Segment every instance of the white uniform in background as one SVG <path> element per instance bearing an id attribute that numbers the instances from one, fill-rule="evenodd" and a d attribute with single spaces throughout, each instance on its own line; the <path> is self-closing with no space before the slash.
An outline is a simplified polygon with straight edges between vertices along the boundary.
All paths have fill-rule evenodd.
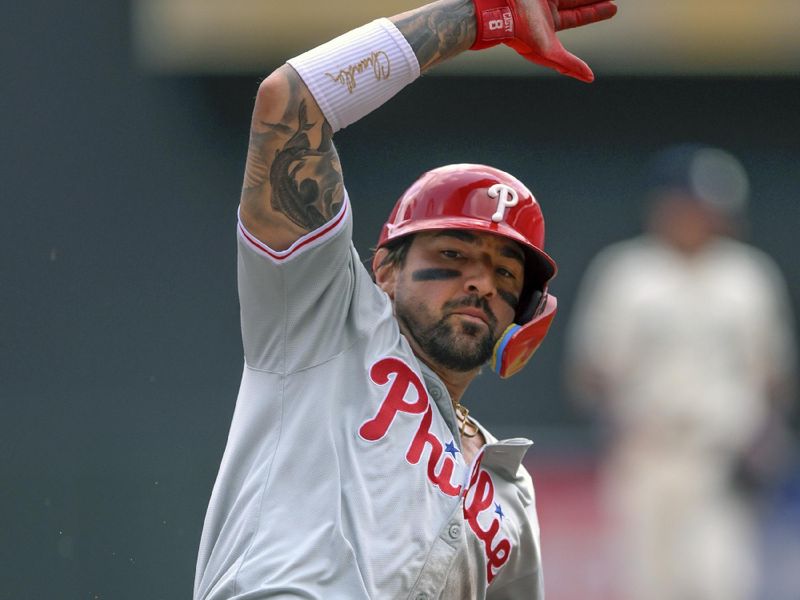
<path id="1" fill-rule="evenodd" d="M 750 598 L 755 583 L 756 543 L 752 519 L 731 488 L 731 477 L 741 456 L 763 428 L 769 413 L 769 386 L 786 378 L 794 364 L 795 352 L 785 283 L 771 259 L 756 249 L 728 238 L 719 238 L 690 258 L 653 237 L 644 236 L 606 248 L 589 267 L 573 318 L 570 345 L 575 363 L 591 366 L 605 386 L 605 404 L 597 408 L 610 423 L 610 447 L 605 464 L 605 488 L 623 551 L 621 568 L 631 600 L 693 599 L 704 600 L 734 600 Z"/>
<path id="2" fill-rule="evenodd" d="M 375 286 L 352 245 L 350 205 L 346 200 L 340 214 L 288 252 L 273 252 L 239 225 L 239 287 L 245 368 L 227 446 L 207 514 L 198 558 L 194 596 L 195 600 L 306 598 L 325 600 L 392 599 L 539 599 L 543 597 L 538 528 L 532 483 L 521 462 L 530 442 L 519 438 L 499 443 L 484 431 L 488 443 L 472 465 L 466 465 L 459 450 L 460 438 L 452 403 L 443 382 L 417 360 L 398 328 L 389 298 Z"/>

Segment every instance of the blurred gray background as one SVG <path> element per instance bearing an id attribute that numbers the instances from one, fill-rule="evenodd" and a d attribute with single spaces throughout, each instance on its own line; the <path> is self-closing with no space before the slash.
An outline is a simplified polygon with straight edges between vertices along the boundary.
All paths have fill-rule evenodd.
<path id="1" fill-rule="evenodd" d="M 0 259 L 0 600 L 190 598 L 196 552 L 206 506 L 226 438 L 242 365 L 235 280 L 235 216 L 244 163 L 251 106 L 260 72 L 168 71 L 144 67 L 134 51 L 130 6 L 127 2 L 43 3 L 6 4 L 2 51 L 2 129 Z M 592 445 L 590 428 L 569 408 L 562 379 L 563 333 L 582 271 L 597 249 L 637 231 L 640 213 L 639 170 L 646 156 L 668 142 L 701 141 L 725 147 L 740 157 L 751 177 L 750 240 L 771 254 L 785 272 L 797 313 L 800 275 L 796 253 L 800 208 L 800 76 L 790 73 L 624 75 L 584 52 L 600 78 L 591 87 L 564 78 L 524 75 L 482 77 L 453 73 L 425 77 L 384 108 L 336 136 L 355 213 L 355 244 L 365 259 L 393 200 L 423 170 L 449 162 L 486 162 L 507 170 L 529 184 L 546 211 L 549 251 L 561 268 L 553 286 L 561 311 L 546 343 L 524 373 L 501 384 L 489 373 L 476 380 L 465 401 L 477 417 L 498 433 L 531 436 L 540 455 L 579 452 Z M 267 57 L 260 73 L 267 74 L 280 61 Z"/>

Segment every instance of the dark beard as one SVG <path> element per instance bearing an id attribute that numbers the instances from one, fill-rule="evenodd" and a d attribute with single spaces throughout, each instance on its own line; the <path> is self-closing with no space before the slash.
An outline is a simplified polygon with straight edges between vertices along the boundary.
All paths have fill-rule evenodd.
<path id="1" fill-rule="evenodd" d="M 438 364 L 448 369 L 460 372 L 469 372 L 485 364 L 492 355 L 495 343 L 493 333 L 496 328 L 496 319 L 486 303 L 478 298 L 468 298 L 462 301 L 448 303 L 445 307 L 445 311 L 463 306 L 478 307 L 485 311 L 490 321 L 488 330 L 474 323 L 464 322 L 453 325 L 450 316 L 446 316 L 429 327 L 422 326 L 415 318 L 413 311 L 397 306 L 397 316 L 423 352 Z M 472 345 L 456 339 L 458 334 L 454 329 L 459 327 L 461 336 L 467 336 L 473 340 Z"/>

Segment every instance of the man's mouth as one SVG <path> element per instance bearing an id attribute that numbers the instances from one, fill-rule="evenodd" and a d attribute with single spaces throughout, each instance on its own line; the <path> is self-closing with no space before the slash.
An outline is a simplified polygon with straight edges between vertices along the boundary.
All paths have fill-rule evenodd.
<path id="1" fill-rule="evenodd" d="M 471 322 L 482 323 L 488 327 L 489 325 L 489 319 L 485 312 L 477 309 L 462 308 L 450 314 L 459 316 Z"/>

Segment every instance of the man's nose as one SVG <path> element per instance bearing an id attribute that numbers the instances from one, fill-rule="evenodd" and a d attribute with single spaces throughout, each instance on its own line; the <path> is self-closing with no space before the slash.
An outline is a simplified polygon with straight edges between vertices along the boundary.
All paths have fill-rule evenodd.
<path id="1" fill-rule="evenodd" d="M 477 261 L 467 268 L 465 274 L 465 287 L 468 292 L 484 297 L 493 295 L 496 291 L 494 272 L 493 268 L 489 265 L 482 261 Z"/>

